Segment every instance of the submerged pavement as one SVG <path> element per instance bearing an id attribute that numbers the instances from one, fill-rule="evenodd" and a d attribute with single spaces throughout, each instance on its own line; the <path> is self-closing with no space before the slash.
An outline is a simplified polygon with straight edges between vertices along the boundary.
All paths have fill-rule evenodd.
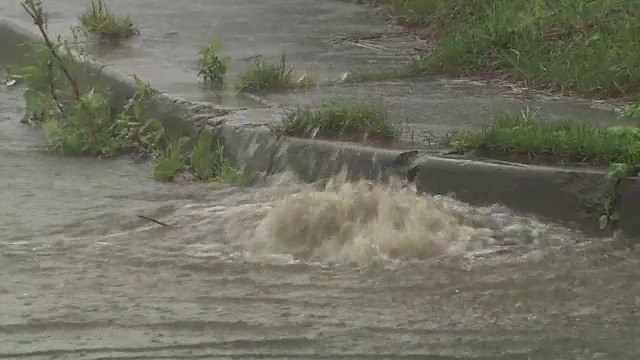
<path id="1" fill-rule="evenodd" d="M 332 99 L 361 99 L 387 105 L 393 118 L 409 125 L 404 136 L 406 140 L 421 142 L 455 128 L 481 125 L 489 121 L 497 111 L 534 111 L 549 119 L 577 118 L 599 124 L 612 124 L 617 116 L 612 110 L 592 102 L 544 97 L 523 97 L 520 91 L 469 80 L 454 80 L 435 77 L 407 81 L 349 85 L 330 85 L 350 71 L 367 69 L 371 70 L 390 68 L 409 62 L 428 49 L 427 44 L 399 28 L 386 24 L 370 12 L 368 8 L 343 1 L 289 0 L 256 1 L 252 0 L 185 1 L 155 0 L 110 0 L 106 2 L 115 14 L 129 16 L 140 27 L 141 35 L 117 47 L 94 48 L 92 54 L 110 66 L 149 81 L 157 88 L 194 101 L 206 101 L 225 106 L 257 108 L 266 107 L 265 103 L 236 93 L 232 86 L 238 73 L 248 67 L 252 58 L 258 56 L 277 60 L 284 50 L 299 75 L 309 73 L 320 83 L 319 87 L 297 92 L 261 95 L 268 105 L 293 106 L 300 104 L 313 104 Z M 222 43 L 221 53 L 232 58 L 226 90 L 216 92 L 202 86 L 197 78 L 197 58 L 199 49 L 214 37 Z M 71 27 L 78 24 L 77 16 L 89 5 L 87 0 L 48 0 L 43 3 L 49 12 L 50 30 L 55 33 L 69 34 Z M 0 3 L 0 13 L 27 26 L 32 26 L 28 17 L 16 1 Z M 274 116 L 263 117 L 258 111 L 255 122 L 273 122 Z"/>

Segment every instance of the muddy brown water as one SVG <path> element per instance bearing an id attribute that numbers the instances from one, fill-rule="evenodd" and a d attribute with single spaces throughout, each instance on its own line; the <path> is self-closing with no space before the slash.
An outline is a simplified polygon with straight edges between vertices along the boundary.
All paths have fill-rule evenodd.
<path id="1" fill-rule="evenodd" d="M 153 182 L 146 167 L 124 159 L 115 161 L 63 158 L 46 153 L 39 130 L 19 125 L 21 99 L 19 90 L 3 88 L 0 92 L 0 269 L 0 359 L 570 359 L 638 359 L 640 354 L 640 255 L 631 251 L 616 250 L 609 239 L 587 239 L 572 231 L 517 216 L 502 207 L 473 208 L 444 197 L 419 197 L 410 189 L 342 183 L 338 177 L 324 187 L 300 184 L 290 173 L 270 178 L 261 186 L 241 188 L 212 184 L 171 185 Z M 164 228 L 137 218 L 140 213 L 170 223 L 172 228 Z"/>

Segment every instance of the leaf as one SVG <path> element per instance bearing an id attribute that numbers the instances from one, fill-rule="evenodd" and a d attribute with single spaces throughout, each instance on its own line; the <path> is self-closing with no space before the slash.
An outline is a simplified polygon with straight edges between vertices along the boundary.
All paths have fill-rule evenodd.
<path id="1" fill-rule="evenodd" d="M 135 119 L 135 120 L 140 121 L 142 113 L 142 107 L 139 102 L 135 102 L 133 105 L 133 112 Z"/>
<path id="2" fill-rule="evenodd" d="M 607 215 L 603 215 L 599 217 L 598 221 L 600 230 L 604 230 L 607 228 L 609 221 L 609 219 Z"/>

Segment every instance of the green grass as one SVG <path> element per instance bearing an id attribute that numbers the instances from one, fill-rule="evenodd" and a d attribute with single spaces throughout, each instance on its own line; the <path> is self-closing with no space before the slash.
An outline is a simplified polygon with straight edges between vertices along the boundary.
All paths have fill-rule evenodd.
<path id="1" fill-rule="evenodd" d="M 640 128 L 634 127 L 619 127 L 603 128 L 594 126 L 582 121 L 574 120 L 568 120 L 555 122 L 539 120 L 531 113 L 524 112 L 519 114 L 505 113 L 498 115 L 493 122 L 479 130 L 454 133 L 450 135 L 447 141 L 461 152 L 467 152 L 476 150 L 500 157 L 505 156 L 517 160 L 551 162 L 563 163 L 567 162 L 609 165 L 615 163 L 638 164 L 640 160 Z"/>
<path id="2" fill-rule="evenodd" d="M 297 80 L 295 79 L 294 68 L 289 64 L 285 53 L 283 53 L 279 61 L 273 61 L 265 60 L 260 57 L 257 57 L 250 68 L 239 75 L 236 84 L 237 91 L 253 92 L 268 91 L 280 91 L 304 87 L 308 87 L 313 85 L 313 79 L 307 75 Z"/>
<path id="3" fill-rule="evenodd" d="M 326 102 L 317 108 L 299 107 L 288 112 L 282 122 L 274 128 L 274 132 L 280 135 L 289 136 L 319 138 L 341 140 L 360 140 L 389 141 L 397 139 L 400 134 L 400 128 L 389 117 L 384 107 L 366 103 Z"/>
<path id="4" fill-rule="evenodd" d="M 129 17 L 122 18 L 112 14 L 103 0 L 92 0 L 89 8 L 78 17 L 81 23 L 81 28 L 88 33 L 95 35 L 100 39 L 115 40 L 126 40 L 139 34 L 139 30 L 134 24 Z"/>
<path id="5" fill-rule="evenodd" d="M 637 97 L 640 93 L 640 40 L 640 7 L 637 2 L 624 0 L 378 0 L 377 3 L 386 4 L 392 14 L 411 25 L 428 27 L 430 33 L 439 34 L 437 47 L 433 54 L 424 60 L 425 67 L 429 72 L 455 75 L 476 74 L 508 75 L 513 80 L 525 82 L 528 86 L 550 90 L 572 92 L 585 96 L 602 97 Z"/>

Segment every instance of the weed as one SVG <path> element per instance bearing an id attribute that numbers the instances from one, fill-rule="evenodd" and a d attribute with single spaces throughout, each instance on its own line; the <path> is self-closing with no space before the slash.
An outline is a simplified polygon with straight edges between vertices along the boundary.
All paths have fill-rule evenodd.
<path id="1" fill-rule="evenodd" d="M 185 155 L 183 151 L 183 147 L 188 140 L 185 136 L 175 141 L 169 142 L 162 153 L 157 154 L 156 160 L 153 169 L 153 176 L 156 181 L 167 182 L 173 180 L 176 175 L 185 169 Z"/>
<path id="2" fill-rule="evenodd" d="M 219 171 L 220 165 L 218 161 L 221 157 L 219 153 L 222 150 L 218 143 L 214 143 L 214 135 L 208 132 L 201 132 L 196 141 L 195 146 L 191 154 L 190 161 L 191 169 L 196 177 L 202 180 L 209 180 L 215 177 Z"/>
<path id="3" fill-rule="evenodd" d="M 603 97 L 634 96 L 639 94 L 640 64 L 640 44 L 637 40 L 640 36 L 640 8 L 636 3 L 625 0 L 491 0 L 380 0 L 376 2 L 388 4 L 391 12 L 414 25 L 429 26 L 442 35 L 433 54 L 424 60 L 424 66 L 432 72 L 440 72 L 453 75 L 470 74 L 497 74 L 510 76 L 514 80 L 525 82 L 528 86 L 553 90 L 572 92 L 587 96 Z"/>
<path id="4" fill-rule="evenodd" d="M 52 116 L 44 121 L 45 139 L 51 149 L 59 154 L 76 156 L 82 155 L 97 156 L 114 156 L 118 151 L 121 145 L 111 132 L 113 121 L 107 97 L 103 94 L 92 89 L 81 96 L 78 102 L 72 106 L 67 106 L 64 116 Z"/>
<path id="5" fill-rule="evenodd" d="M 232 167 L 224 157 L 224 148 L 214 134 L 208 131 L 201 131 L 196 140 L 196 143 L 190 157 L 189 167 L 196 178 L 202 181 L 220 180 L 227 182 L 236 182 L 240 177 L 241 173 Z"/>
<path id="6" fill-rule="evenodd" d="M 272 129 L 279 135 L 344 140 L 363 140 L 386 141 L 397 139 L 400 134 L 399 127 L 391 121 L 385 108 L 367 103 L 327 102 L 316 109 L 299 107 L 287 113 L 282 123 Z"/>
<path id="7" fill-rule="evenodd" d="M 99 39 L 116 40 L 122 40 L 131 38 L 139 34 L 139 30 L 134 24 L 129 17 L 123 18 L 118 17 L 112 14 L 103 0 L 92 0 L 90 6 L 79 18 L 83 30 L 90 34 L 96 35 Z"/>
<path id="8" fill-rule="evenodd" d="M 220 57 L 218 53 L 220 46 L 219 42 L 213 38 L 207 45 L 200 50 L 199 55 L 199 70 L 198 77 L 203 76 L 204 80 L 214 84 L 218 84 L 222 83 L 226 74 L 230 62 L 230 58 L 226 57 Z"/>
<path id="9" fill-rule="evenodd" d="M 286 54 L 282 53 L 280 61 L 274 62 L 264 60 L 260 57 L 256 58 L 251 68 L 239 76 L 236 83 L 236 87 L 239 91 L 256 92 L 267 90 L 272 90 L 277 91 L 303 87 L 307 87 L 313 85 L 313 79 L 308 76 L 302 77 L 299 82 L 294 79 L 294 69 L 287 61 Z"/>
<path id="10" fill-rule="evenodd" d="M 229 183 L 239 183 L 243 176 L 243 173 L 232 167 L 224 156 L 224 149 L 213 133 L 203 130 L 197 135 L 195 143 L 191 151 L 184 151 L 184 145 L 188 142 L 188 138 L 184 137 L 177 141 L 172 142 L 157 158 L 154 168 L 154 178 L 160 181 L 170 181 L 179 173 L 184 171 L 190 173 L 195 180 L 204 181 L 219 181 Z"/>

